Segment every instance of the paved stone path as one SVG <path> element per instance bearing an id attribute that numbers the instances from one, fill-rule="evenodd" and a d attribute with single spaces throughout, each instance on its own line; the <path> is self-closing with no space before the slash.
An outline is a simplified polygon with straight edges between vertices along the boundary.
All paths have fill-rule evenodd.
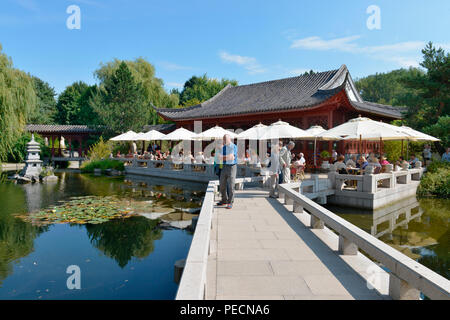
<path id="1" fill-rule="evenodd" d="M 206 299 L 381 299 L 385 297 L 367 287 L 366 281 L 337 254 L 337 243 L 330 246 L 321 240 L 326 232 L 331 233 L 329 229 L 311 230 L 303 220 L 308 214 L 294 214 L 279 200 L 268 197 L 268 192 L 260 190 L 245 190 L 237 192 L 233 209 L 218 208 L 214 209 L 207 274 Z"/>

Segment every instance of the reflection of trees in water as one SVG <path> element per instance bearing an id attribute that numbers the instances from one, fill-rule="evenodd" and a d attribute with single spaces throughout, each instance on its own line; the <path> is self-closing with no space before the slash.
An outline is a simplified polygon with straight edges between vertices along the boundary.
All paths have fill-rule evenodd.
<path id="1" fill-rule="evenodd" d="M 449 252 L 450 244 L 450 231 L 447 231 L 442 237 L 438 239 L 438 244 L 427 247 L 427 249 L 431 250 L 431 254 L 421 252 L 422 256 L 417 261 L 422 264 L 450 280 L 450 256 Z"/>
<path id="2" fill-rule="evenodd" d="M 3 280 L 11 274 L 13 269 L 12 264 L 19 259 L 28 255 L 34 250 L 34 239 L 41 233 L 46 231 L 48 227 L 37 227 L 25 222 L 11 216 L 0 217 L 0 287 Z"/>
<path id="3" fill-rule="evenodd" d="M 133 217 L 125 220 L 119 219 L 96 225 L 90 224 L 86 225 L 87 232 L 92 244 L 100 250 L 107 256 L 117 261 L 118 265 L 123 269 L 133 257 L 140 258 L 146 258 L 154 249 L 154 240 L 158 240 L 162 238 L 162 232 L 157 226 L 159 220 L 150 220 L 143 217 Z"/>

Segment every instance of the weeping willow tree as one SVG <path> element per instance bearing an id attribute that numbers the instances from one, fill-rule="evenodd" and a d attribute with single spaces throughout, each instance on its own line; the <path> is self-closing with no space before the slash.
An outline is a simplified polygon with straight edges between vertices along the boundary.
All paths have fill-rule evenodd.
<path id="1" fill-rule="evenodd" d="M 33 86 L 33 82 L 30 76 L 23 72 L 14 68 L 11 59 L 2 52 L 2 47 L 0 44 L 0 162 L 6 160 L 8 154 L 11 150 L 11 147 L 22 133 L 28 117 L 34 110 L 36 106 L 36 95 Z"/>

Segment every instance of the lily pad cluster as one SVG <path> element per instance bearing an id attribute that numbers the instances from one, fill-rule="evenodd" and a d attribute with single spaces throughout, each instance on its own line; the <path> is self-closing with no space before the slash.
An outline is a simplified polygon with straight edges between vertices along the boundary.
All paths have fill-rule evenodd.
<path id="1" fill-rule="evenodd" d="M 134 211 L 128 206 L 130 205 L 129 201 L 121 200 L 113 196 L 105 196 L 101 197 L 97 196 L 86 196 L 84 197 L 75 197 L 68 201 L 58 206 L 54 206 L 50 208 L 25 215 L 17 215 L 17 217 L 34 224 L 43 225 L 56 223 L 93 224 L 98 224 L 106 222 L 113 219 L 128 218 L 135 215 Z"/>

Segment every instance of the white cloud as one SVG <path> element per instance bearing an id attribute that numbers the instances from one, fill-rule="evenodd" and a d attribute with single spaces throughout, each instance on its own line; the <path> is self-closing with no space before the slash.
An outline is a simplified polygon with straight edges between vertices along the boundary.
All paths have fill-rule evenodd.
<path id="1" fill-rule="evenodd" d="M 224 51 L 220 51 L 219 55 L 222 61 L 226 63 L 233 63 L 244 67 L 249 73 L 250 74 L 263 73 L 267 71 L 259 64 L 255 58 L 232 54 L 229 53 Z"/>
<path id="2" fill-rule="evenodd" d="M 385 45 L 365 46 L 358 44 L 356 41 L 362 37 L 358 35 L 345 37 L 326 40 L 316 36 L 309 37 L 301 39 L 292 40 L 291 44 L 291 48 L 299 49 L 323 51 L 330 50 L 360 54 L 364 54 L 371 58 L 395 63 L 402 67 L 418 67 L 421 60 L 421 51 L 427 43 L 423 41 L 408 41 Z M 450 44 L 440 44 L 439 46 L 446 48 L 450 47 Z"/>
<path id="3" fill-rule="evenodd" d="M 314 36 L 305 38 L 292 41 L 291 48 L 300 48 L 312 50 L 333 50 L 348 51 L 352 48 L 354 48 L 357 46 L 353 42 L 361 37 L 359 36 L 354 36 L 339 38 L 328 40 L 324 40 L 317 36 Z"/>

